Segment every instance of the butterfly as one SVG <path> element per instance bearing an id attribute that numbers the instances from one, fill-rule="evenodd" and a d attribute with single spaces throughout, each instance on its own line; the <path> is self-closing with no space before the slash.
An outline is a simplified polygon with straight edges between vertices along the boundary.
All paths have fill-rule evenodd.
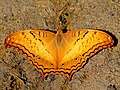
<path id="1" fill-rule="evenodd" d="M 42 73 L 42 77 L 43 79 L 47 76 L 51 75 L 52 74 L 60 74 L 65 76 L 70 80 L 73 74 L 83 67 L 86 64 L 87 60 L 101 50 L 109 47 L 113 46 L 114 42 L 113 38 L 108 34 L 105 32 L 98 30 L 87 29 L 79 30 L 73 30 L 65 32 L 60 28 L 58 28 L 57 32 L 53 32 L 48 30 L 22 30 L 14 33 L 9 36 L 5 39 L 4 45 L 8 48 L 14 48 L 14 49 L 19 51 L 23 53 L 22 54 L 26 56 L 30 62 L 36 69 L 37 70 Z"/>

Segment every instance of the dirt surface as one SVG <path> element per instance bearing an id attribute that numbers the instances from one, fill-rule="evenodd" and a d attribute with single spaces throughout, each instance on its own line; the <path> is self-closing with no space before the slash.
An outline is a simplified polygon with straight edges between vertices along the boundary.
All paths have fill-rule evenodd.
<path id="1" fill-rule="evenodd" d="M 120 1 L 118 0 L 64 0 L 0 0 L 0 90 L 120 90 L 120 43 L 119 45 L 120 37 Z M 88 63 L 85 65 L 86 66 L 74 74 L 71 81 L 68 81 L 66 77 L 59 75 L 52 75 L 48 77 L 44 80 L 42 80 L 41 75 L 38 71 L 37 72 L 25 57 L 24 57 L 19 53 L 14 50 L 10 49 L 6 49 L 4 46 L 4 41 L 7 36 L 16 31 L 28 29 L 48 29 L 56 31 L 57 29 L 60 25 L 59 24 L 60 20 L 59 19 L 60 15 L 62 15 L 63 19 L 65 19 L 65 24 L 67 21 L 67 28 L 71 30 L 76 29 L 84 29 L 88 28 L 95 29 L 100 29 L 105 30 L 113 34 L 117 38 L 116 43 L 117 45 L 111 48 L 105 49 L 100 52 L 91 58 L 90 58 Z M 118 39 L 118 44 L 117 42 Z"/>

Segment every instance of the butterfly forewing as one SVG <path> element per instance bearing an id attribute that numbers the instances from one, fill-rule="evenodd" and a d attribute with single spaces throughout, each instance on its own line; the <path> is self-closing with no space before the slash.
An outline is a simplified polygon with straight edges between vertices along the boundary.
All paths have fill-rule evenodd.
<path id="1" fill-rule="evenodd" d="M 96 30 L 73 30 L 71 31 L 66 33 L 65 35 L 65 39 L 69 39 L 66 41 L 68 41 L 66 45 L 68 45 L 69 42 L 69 48 L 70 46 L 73 48 L 70 48 L 63 58 L 64 59 L 69 57 L 74 54 L 72 53 L 74 52 L 75 55 L 73 57 L 73 58 L 80 55 L 81 56 L 85 57 L 90 56 L 88 57 L 92 56 L 92 52 L 93 54 L 101 49 L 109 47 L 113 45 L 114 43 L 114 41 L 111 36 L 106 33 L 102 31 Z"/>

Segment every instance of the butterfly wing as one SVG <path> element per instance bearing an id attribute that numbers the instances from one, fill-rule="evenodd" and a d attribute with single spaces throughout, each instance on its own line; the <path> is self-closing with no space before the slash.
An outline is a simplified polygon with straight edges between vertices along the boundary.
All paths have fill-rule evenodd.
<path id="1" fill-rule="evenodd" d="M 53 32 L 42 30 L 25 30 L 23 31 L 19 31 L 12 34 L 5 39 L 5 43 L 4 43 L 6 47 L 13 48 L 21 52 L 29 59 L 31 63 L 38 71 L 42 72 L 43 79 L 46 75 L 45 74 L 50 72 L 50 71 L 56 67 L 56 62 L 54 61 L 56 56 L 56 49 L 55 42 L 53 38 L 55 37 L 55 34 Z"/>
<path id="2" fill-rule="evenodd" d="M 6 38 L 5 42 L 5 46 L 10 48 L 14 48 L 19 51 L 23 53 L 30 61 L 33 66 L 39 71 L 43 73 L 42 74 L 43 78 L 48 75 L 53 74 L 62 74 L 68 77 L 69 81 L 74 72 L 75 72 L 84 66 L 86 62 L 86 60 L 92 56 L 97 52 L 105 48 L 112 46 L 114 42 L 110 35 L 104 32 L 96 30 L 76 30 L 70 31 L 64 34 L 60 34 L 60 38 L 58 40 L 62 43 L 57 43 L 56 40 L 58 39 L 56 39 L 58 35 L 53 33 L 49 31 L 39 30 L 23 30 L 25 31 L 20 31 L 12 34 L 8 37 Z"/>
<path id="3" fill-rule="evenodd" d="M 114 43 L 114 41 L 111 36 L 106 33 L 102 31 L 96 30 L 74 30 L 70 31 L 64 34 L 64 43 L 63 47 L 66 47 L 66 49 L 64 49 L 64 55 L 60 63 L 59 62 L 59 67 L 62 73 L 63 71 L 64 75 L 68 77 L 68 79 L 70 79 L 73 73 L 80 69 L 81 68 L 86 64 L 86 60 L 95 54 L 99 51 L 105 48 L 112 46 Z"/>

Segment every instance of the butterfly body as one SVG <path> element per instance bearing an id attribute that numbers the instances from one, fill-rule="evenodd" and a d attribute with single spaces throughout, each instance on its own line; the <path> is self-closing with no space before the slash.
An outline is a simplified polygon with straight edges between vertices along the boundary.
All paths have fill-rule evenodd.
<path id="1" fill-rule="evenodd" d="M 31 63 L 36 69 L 42 73 L 43 78 L 51 74 L 61 74 L 68 77 L 69 81 L 70 80 L 73 73 L 77 71 L 81 68 L 86 64 L 86 60 L 95 54 L 99 51 L 105 48 L 112 46 L 114 43 L 114 41 L 111 36 L 104 32 L 97 30 L 72 30 L 65 33 L 63 33 L 62 29 L 58 28 L 57 33 L 49 32 L 51 31 L 39 30 L 25 30 L 16 32 L 12 34 L 5 39 L 5 46 L 10 48 L 14 48 L 19 51 L 21 52 L 28 58 Z"/>

